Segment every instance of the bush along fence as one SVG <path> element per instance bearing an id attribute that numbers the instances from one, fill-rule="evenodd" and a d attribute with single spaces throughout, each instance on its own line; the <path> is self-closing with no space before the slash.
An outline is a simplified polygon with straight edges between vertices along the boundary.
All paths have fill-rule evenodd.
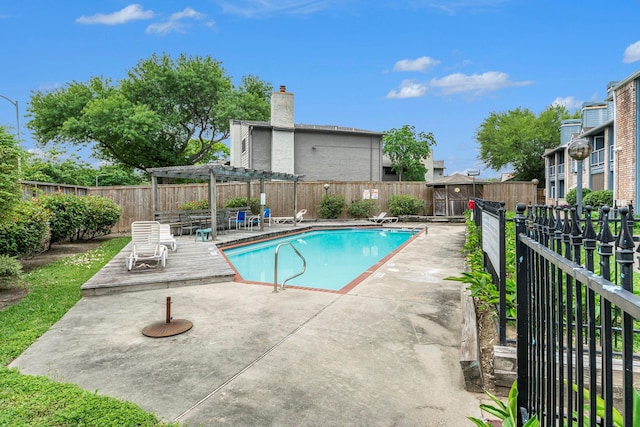
<path id="1" fill-rule="evenodd" d="M 617 208 L 602 207 L 595 213 L 588 205 L 582 218 L 575 209 L 517 204 L 514 224 L 504 218 L 504 204 L 475 199 L 474 222 L 481 228 L 487 270 L 502 269 L 501 264 L 506 257 L 509 263 L 514 257 L 504 253 L 502 230 L 515 225 L 516 313 L 517 383 L 520 417 L 518 425 L 535 415 L 543 426 L 572 426 L 595 425 L 632 427 L 640 425 L 640 396 L 636 385 L 640 380 L 639 354 L 640 350 L 640 297 L 634 293 L 634 251 L 637 239 L 633 236 L 634 217 L 631 207 Z M 508 318 L 503 318 L 504 310 L 499 308 L 501 329 Z M 499 285 L 500 293 L 506 293 L 506 286 Z M 636 293 L 640 288 L 640 282 L 636 276 Z"/>

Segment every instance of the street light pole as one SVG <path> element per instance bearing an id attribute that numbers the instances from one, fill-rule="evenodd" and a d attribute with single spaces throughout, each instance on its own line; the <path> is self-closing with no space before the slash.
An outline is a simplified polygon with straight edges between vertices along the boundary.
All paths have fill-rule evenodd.
<path id="1" fill-rule="evenodd" d="M 2 98 L 6 100 L 12 104 L 15 108 L 16 112 L 16 119 L 17 129 L 16 127 L 18 142 L 20 142 L 20 132 L 19 111 L 19 105 L 17 100 L 14 101 L 7 97 L 3 95 L 0 95 L 0 98 Z"/>
<path id="2" fill-rule="evenodd" d="M 591 147 L 588 140 L 582 137 L 577 139 L 572 140 L 568 147 L 568 153 L 571 158 L 577 161 L 577 187 L 576 192 L 577 212 L 580 218 L 582 214 L 582 182 L 583 174 L 582 170 L 583 166 L 583 160 L 588 158 L 591 152 Z"/>
<path id="3" fill-rule="evenodd" d="M 6 100 L 12 104 L 15 108 L 16 112 L 16 128 L 18 143 L 22 142 L 21 141 L 20 129 L 19 112 L 19 107 L 18 100 L 14 101 L 7 97 L 3 95 L 0 95 L 0 97 Z M 18 156 L 18 174 L 21 178 L 21 156 Z"/>
<path id="4" fill-rule="evenodd" d="M 473 196 L 474 202 L 476 198 L 475 177 L 480 175 L 480 170 L 468 169 L 467 172 L 467 176 L 471 176 L 472 178 Z"/>

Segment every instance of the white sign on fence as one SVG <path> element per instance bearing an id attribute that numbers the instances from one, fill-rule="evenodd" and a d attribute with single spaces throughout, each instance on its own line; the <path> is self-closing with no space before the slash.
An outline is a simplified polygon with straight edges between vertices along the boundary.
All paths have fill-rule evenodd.
<path id="1" fill-rule="evenodd" d="M 491 263 L 496 274 L 500 275 L 500 245 L 499 222 L 499 218 L 485 211 L 482 211 L 482 246 L 483 250 L 487 255 Z"/>

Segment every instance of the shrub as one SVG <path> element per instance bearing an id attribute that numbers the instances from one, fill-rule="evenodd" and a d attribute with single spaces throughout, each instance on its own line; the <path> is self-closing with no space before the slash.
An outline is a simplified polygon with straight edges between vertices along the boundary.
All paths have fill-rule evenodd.
<path id="1" fill-rule="evenodd" d="M 111 229 L 119 220 L 121 213 L 120 207 L 109 199 L 99 196 L 79 196 L 68 194 L 56 194 L 42 197 L 43 204 L 52 214 L 50 221 L 51 231 L 51 243 L 68 240 L 92 239 L 96 236 L 110 233 Z"/>
<path id="2" fill-rule="evenodd" d="M 26 256 L 41 252 L 46 249 L 50 234 L 50 229 L 49 222 L 52 214 L 39 202 L 29 202 L 21 201 L 16 205 L 6 221 L 0 224 L 0 254 L 11 256 Z"/>
<path id="3" fill-rule="evenodd" d="M 256 215 L 260 214 L 260 198 L 251 198 L 248 203 L 246 197 L 235 197 L 226 200 L 224 204 L 224 208 L 233 208 L 250 207 L 252 214 Z"/>
<path id="4" fill-rule="evenodd" d="M 4 281 L 12 280 L 16 278 L 20 275 L 22 267 L 19 261 L 14 257 L 9 256 L 5 255 L 0 255 L 0 286 Z"/>
<path id="5" fill-rule="evenodd" d="M 346 204 L 345 198 L 341 195 L 325 195 L 322 199 L 318 212 L 319 218 L 333 219 L 337 218 L 343 211 Z"/>
<path id="6" fill-rule="evenodd" d="M 201 199 L 203 200 L 185 202 L 177 209 L 181 210 L 200 210 L 207 209 L 209 208 L 207 199 Z"/>
<path id="7" fill-rule="evenodd" d="M 574 188 L 567 192 L 565 199 L 567 203 L 570 207 L 575 207 L 577 203 L 577 190 L 578 189 Z M 584 206 L 584 198 L 592 191 L 588 188 L 583 188 L 582 190 L 583 204 Z"/>
<path id="8" fill-rule="evenodd" d="M 97 236 L 110 234 L 112 227 L 119 221 L 121 214 L 121 208 L 116 203 L 111 200 L 101 196 L 85 196 L 81 199 L 86 205 L 86 214 L 83 220 L 81 228 L 79 232 L 79 239 L 92 239 Z"/>
<path id="9" fill-rule="evenodd" d="M 86 215 L 86 204 L 82 202 L 81 197 L 70 194 L 58 194 L 43 196 L 42 201 L 44 205 L 52 214 L 50 221 L 51 231 L 51 239 L 50 243 L 67 240 L 73 240 L 82 225 L 84 216 Z"/>
<path id="10" fill-rule="evenodd" d="M 596 210 L 601 206 L 606 205 L 612 208 L 613 204 L 613 192 L 610 190 L 599 190 L 590 192 L 585 196 L 584 196 L 582 201 L 583 206 L 590 205 Z"/>
<path id="11" fill-rule="evenodd" d="M 389 211 L 391 216 L 410 215 L 418 215 L 423 211 L 424 207 L 424 201 L 421 199 L 413 196 L 407 195 L 396 195 L 390 197 L 389 202 Z"/>
<path id="12" fill-rule="evenodd" d="M 368 218 L 372 216 L 379 211 L 379 207 L 376 201 L 372 199 L 359 199 L 351 202 L 347 209 L 347 213 L 351 216 L 355 218 Z"/>

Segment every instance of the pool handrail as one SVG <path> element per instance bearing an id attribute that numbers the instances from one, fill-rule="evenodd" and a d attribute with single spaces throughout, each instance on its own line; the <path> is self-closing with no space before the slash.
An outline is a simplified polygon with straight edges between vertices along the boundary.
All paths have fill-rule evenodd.
<path id="1" fill-rule="evenodd" d="M 287 245 L 291 247 L 297 255 L 301 258 L 303 262 L 303 266 L 302 271 L 287 278 L 282 282 L 281 286 L 281 290 L 285 290 L 285 283 L 290 280 L 303 274 L 306 270 L 306 260 L 303 256 L 295 247 L 291 242 L 285 242 L 278 245 L 275 250 L 274 259 L 274 286 L 273 293 L 278 293 L 278 282 L 277 278 L 278 272 L 278 257 L 279 251 L 281 247 Z"/>

